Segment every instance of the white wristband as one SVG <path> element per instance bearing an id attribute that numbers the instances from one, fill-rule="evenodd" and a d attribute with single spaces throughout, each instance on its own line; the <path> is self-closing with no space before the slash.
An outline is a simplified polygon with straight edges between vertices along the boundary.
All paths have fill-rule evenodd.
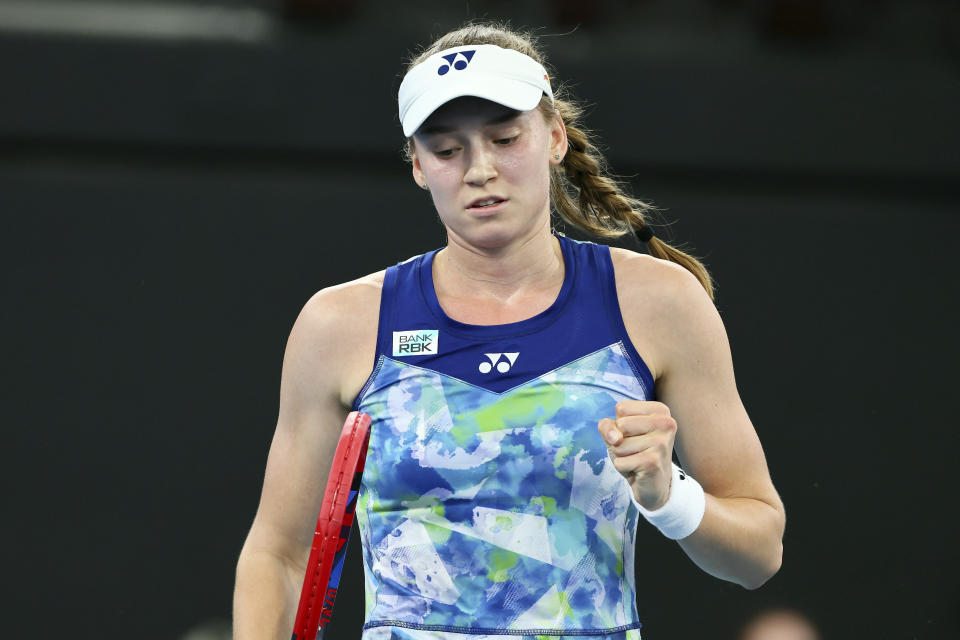
<path id="1" fill-rule="evenodd" d="M 631 488 L 631 496 L 640 513 L 669 539 L 678 540 L 687 537 L 697 529 L 705 512 L 705 495 L 701 485 L 678 466 L 672 463 L 672 479 L 670 493 L 667 501 L 660 507 L 652 511 L 643 508 L 636 499 Z"/>

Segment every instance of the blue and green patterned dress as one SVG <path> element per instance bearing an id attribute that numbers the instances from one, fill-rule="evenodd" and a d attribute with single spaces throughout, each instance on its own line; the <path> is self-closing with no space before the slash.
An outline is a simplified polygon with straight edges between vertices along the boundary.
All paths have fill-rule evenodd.
<path id="1" fill-rule="evenodd" d="M 389 268 L 384 281 L 375 369 L 353 405 L 373 418 L 370 444 L 356 513 L 363 549 L 367 595 L 363 640 L 408 640 L 539 638 L 592 638 L 596 640 L 638 640 L 640 625 L 635 602 L 634 551 L 638 512 L 627 484 L 612 465 L 596 426 L 623 399 L 653 400 L 653 379 L 627 337 L 618 304 L 608 247 L 558 236 L 565 264 L 564 283 L 556 300 L 548 310 L 521 322 L 490 326 L 468 325 L 450 319 L 440 307 L 432 283 L 432 251 Z"/>

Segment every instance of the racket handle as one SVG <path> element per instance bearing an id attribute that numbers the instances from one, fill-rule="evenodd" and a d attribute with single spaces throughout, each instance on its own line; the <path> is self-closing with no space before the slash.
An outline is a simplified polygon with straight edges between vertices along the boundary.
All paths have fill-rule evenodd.
<path id="1" fill-rule="evenodd" d="M 315 640 L 323 640 L 325 635 L 324 627 L 319 627 Z M 292 640 L 298 640 L 298 637 L 295 631 L 292 635 Z"/>

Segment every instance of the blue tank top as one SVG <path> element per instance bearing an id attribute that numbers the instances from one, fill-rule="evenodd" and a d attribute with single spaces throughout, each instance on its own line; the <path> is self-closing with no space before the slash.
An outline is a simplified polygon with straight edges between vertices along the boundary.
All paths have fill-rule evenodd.
<path id="1" fill-rule="evenodd" d="M 639 638 L 634 579 L 634 549 L 638 512 L 630 488 L 612 464 L 596 426 L 600 418 L 613 416 L 616 402 L 626 399 L 651 400 L 654 396 L 652 375 L 628 339 L 619 308 L 609 247 L 559 236 L 565 268 L 563 285 L 553 305 L 538 315 L 518 322 L 489 326 L 463 324 L 448 317 L 440 307 L 431 278 L 435 250 L 386 269 L 382 290 L 375 367 L 353 407 L 372 416 L 371 438 L 356 513 L 363 548 L 366 594 L 363 640 L 478 638 L 499 639 L 540 636 L 635 640 Z"/>

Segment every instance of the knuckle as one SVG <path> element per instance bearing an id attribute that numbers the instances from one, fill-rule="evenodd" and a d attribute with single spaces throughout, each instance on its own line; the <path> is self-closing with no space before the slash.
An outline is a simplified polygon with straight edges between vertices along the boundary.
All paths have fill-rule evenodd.
<path id="1" fill-rule="evenodd" d="M 671 432 L 676 430 L 677 426 L 676 420 L 668 415 L 659 415 L 654 420 L 654 425 L 657 430 Z"/>
<path id="2" fill-rule="evenodd" d="M 658 415 L 663 415 L 670 416 L 670 411 L 669 407 L 665 404 L 661 402 L 657 401 L 652 401 L 652 405 Z"/>

